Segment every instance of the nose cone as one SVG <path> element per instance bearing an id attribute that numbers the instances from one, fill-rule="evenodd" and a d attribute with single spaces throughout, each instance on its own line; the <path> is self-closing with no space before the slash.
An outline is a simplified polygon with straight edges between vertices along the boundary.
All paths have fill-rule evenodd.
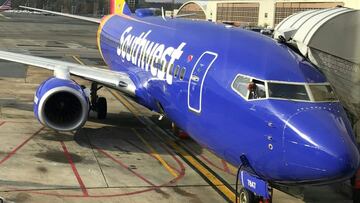
<path id="1" fill-rule="evenodd" d="M 290 173 L 288 178 L 294 181 L 299 181 L 304 182 L 311 181 L 321 181 L 342 179 L 349 178 L 355 173 L 359 165 L 359 152 L 353 140 L 352 132 L 347 129 L 348 121 L 341 110 L 328 108 L 330 109 L 312 109 L 299 112 L 292 116 L 286 123 L 284 130 L 284 160 L 285 166 Z"/>

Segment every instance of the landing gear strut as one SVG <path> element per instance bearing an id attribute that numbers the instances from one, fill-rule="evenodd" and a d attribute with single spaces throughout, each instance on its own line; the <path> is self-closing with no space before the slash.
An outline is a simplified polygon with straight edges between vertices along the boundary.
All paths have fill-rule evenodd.
<path id="1" fill-rule="evenodd" d="M 91 110 L 97 112 L 97 118 L 100 119 L 105 119 L 107 114 L 107 103 L 106 98 L 102 97 L 98 97 L 97 93 L 98 89 L 99 91 L 103 86 L 98 87 L 98 85 L 97 83 L 91 83 L 90 96 Z"/>
<path id="2" fill-rule="evenodd" d="M 173 122 L 172 123 L 172 130 L 173 134 L 181 139 L 188 139 L 189 137 L 189 136 L 186 132 L 182 130 Z"/>

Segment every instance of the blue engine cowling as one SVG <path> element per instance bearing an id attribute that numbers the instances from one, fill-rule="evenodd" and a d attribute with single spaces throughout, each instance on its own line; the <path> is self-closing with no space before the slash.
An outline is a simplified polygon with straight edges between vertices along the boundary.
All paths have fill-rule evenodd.
<path id="1" fill-rule="evenodd" d="M 82 127 L 86 121 L 88 117 L 89 107 L 89 100 L 81 86 L 75 82 L 71 80 L 65 79 L 60 79 L 55 77 L 51 77 L 42 83 L 38 88 L 35 95 L 34 102 L 34 111 L 35 115 L 40 122 L 44 125 L 55 130 L 60 131 L 70 131 L 75 130 Z"/>

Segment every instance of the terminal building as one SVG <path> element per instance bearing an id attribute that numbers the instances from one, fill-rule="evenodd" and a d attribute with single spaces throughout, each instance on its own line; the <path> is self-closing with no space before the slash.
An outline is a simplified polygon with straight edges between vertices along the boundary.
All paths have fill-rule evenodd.
<path id="1" fill-rule="evenodd" d="M 360 9 L 360 0 L 301 0 L 303 1 L 295 0 L 237 0 L 235 1 L 189 1 L 183 4 L 179 9 L 177 13 L 178 15 L 189 14 L 197 14 L 195 15 L 189 15 L 188 18 L 201 19 L 216 22 L 231 24 L 237 26 L 255 26 L 274 27 L 287 17 L 295 13 L 302 11 L 314 9 L 319 9 L 339 7 L 347 7 L 356 9 Z"/>

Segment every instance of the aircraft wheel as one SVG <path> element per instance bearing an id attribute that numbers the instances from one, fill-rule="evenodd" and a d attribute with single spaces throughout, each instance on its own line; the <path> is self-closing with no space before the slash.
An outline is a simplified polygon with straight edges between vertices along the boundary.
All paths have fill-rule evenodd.
<path id="1" fill-rule="evenodd" d="M 97 100 L 96 104 L 97 116 L 98 119 L 105 119 L 107 114 L 107 103 L 106 98 L 102 97 L 99 97 Z"/>
<path id="2" fill-rule="evenodd" d="M 245 188 L 241 188 L 239 193 L 239 197 L 240 203 L 256 203 L 254 202 L 259 203 L 255 201 L 257 200 L 256 199 L 254 194 L 250 191 Z"/>

